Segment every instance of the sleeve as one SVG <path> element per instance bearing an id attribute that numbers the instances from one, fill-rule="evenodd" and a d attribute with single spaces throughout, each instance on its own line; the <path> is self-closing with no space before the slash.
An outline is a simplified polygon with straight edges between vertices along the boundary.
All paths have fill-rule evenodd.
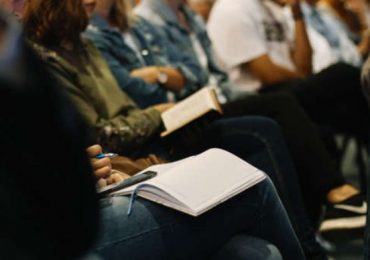
<path id="1" fill-rule="evenodd" d="M 177 69 L 181 72 L 185 79 L 185 85 L 183 90 L 177 95 L 182 96 L 187 96 L 192 93 L 193 93 L 203 86 L 208 82 L 208 74 L 204 73 L 196 57 L 188 53 L 179 51 L 169 40 L 167 34 L 163 28 L 157 25 L 151 23 L 147 21 L 143 18 L 140 18 L 140 21 L 144 30 L 148 30 L 153 36 L 155 41 L 155 45 L 160 46 L 162 54 L 156 56 L 165 56 L 161 58 L 167 59 L 164 61 L 159 61 L 159 63 L 168 64 Z"/>
<path id="2" fill-rule="evenodd" d="M 105 49 L 99 48 L 107 62 L 111 70 L 121 89 L 131 97 L 136 103 L 140 108 L 145 108 L 156 104 L 163 103 L 167 102 L 166 90 L 157 84 L 149 84 L 142 79 L 136 77 L 132 77 L 126 69 L 113 56 L 110 52 Z"/>
<path id="3" fill-rule="evenodd" d="M 224 1 L 214 7 L 213 11 L 208 23 L 208 32 L 213 44 L 215 52 L 220 60 L 227 69 L 231 69 L 245 63 L 253 60 L 267 53 L 267 48 L 265 39 L 262 28 L 263 24 L 259 17 L 261 10 L 254 5 L 251 0 L 246 1 L 242 0 L 234 0 L 232 5 L 227 6 L 221 4 L 230 2 Z"/>
<path id="4" fill-rule="evenodd" d="M 208 80 L 208 76 L 207 73 L 202 73 L 203 71 L 199 63 L 196 58 L 190 54 L 186 52 L 181 52 L 171 44 L 164 34 L 156 36 L 162 40 L 162 46 L 166 47 L 167 54 L 169 58 L 169 62 L 173 65 L 172 66 L 180 71 L 184 77 L 186 82 L 183 91 L 178 95 L 182 96 L 186 96 L 194 92 L 206 84 Z"/>
<path id="5" fill-rule="evenodd" d="M 104 37 L 88 31 L 84 32 L 84 36 L 92 41 L 94 45 L 98 48 L 103 56 L 107 62 L 111 71 L 118 83 L 121 89 L 126 93 L 136 102 L 139 107 L 144 108 L 148 107 L 155 104 L 167 102 L 166 90 L 157 84 L 149 84 L 142 79 L 130 76 L 129 72 L 119 61 L 112 53 L 110 49 L 114 48 L 107 40 L 103 39 Z"/>
<path id="6" fill-rule="evenodd" d="M 50 69 L 55 77 L 65 87 L 70 98 L 80 113 L 92 130 L 91 135 L 93 139 L 103 146 L 103 148 L 113 152 L 129 154 L 129 152 L 139 148 L 147 142 L 150 137 L 151 137 L 159 131 L 162 125 L 161 114 L 153 108 L 142 110 L 136 107 L 135 103 L 129 103 L 122 106 L 122 110 L 113 117 L 108 119 L 101 118 L 96 110 L 84 94 L 70 79 L 71 77 L 66 74 L 67 73 L 57 66 L 50 66 Z"/>

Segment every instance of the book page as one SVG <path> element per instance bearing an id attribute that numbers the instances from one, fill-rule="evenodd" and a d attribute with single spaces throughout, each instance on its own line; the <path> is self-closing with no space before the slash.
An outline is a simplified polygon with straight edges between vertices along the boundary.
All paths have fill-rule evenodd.
<path id="1" fill-rule="evenodd" d="M 202 89 L 180 102 L 170 109 L 162 113 L 162 120 L 167 131 L 167 132 L 171 132 L 179 128 L 200 117 L 210 111 L 215 110 L 221 112 L 221 109 L 218 103 L 217 99 L 214 98 L 215 95 L 213 90 L 210 88 L 202 88 Z"/>
<path id="2" fill-rule="evenodd" d="M 263 180 L 266 177 L 264 173 L 236 156 L 226 151 L 215 148 L 205 151 L 204 153 L 175 162 L 166 164 L 152 166 L 143 171 L 151 170 L 157 172 L 157 176 L 141 183 L 113 193 L 115 195 L 122 195 L 131 194 L 139 185 L 138 195 L 152 201 L 194 216 L 197 216 L 210 209 Z"/>
<path id="3" fill-rule="evenodd" d="M 159 178 L 155 178 L 147 182 L 155 186 L 169 194 L 188 207 L 194 216 L 198 215 L 231 197 L 243 190 L 254 185 L 265 178 L 265 174 L 256 168 L 228 152 L 218 149 L 211 149 L 173 168 L 164 174 Z"/>
<path id="4" fill-rule="evenodd" d="M 144 172 L 149 171 L 153 171 L 157 173 L 157 176 L 151 179 L 142 182 L 112 193 L 111 195 L 124 195 L 129 194 L 139 185 L 146 184 L 153 179 L 157 178 L 161 175 L 166 173 L 168 171 L 184 162 L 185 162 L 192 159 L 194 157 L 192 156 L 184 159 L 169 163 L 159 164 L 151 166 L 143 170 L 136 174 L 134 175 L 138 175 Z"/>

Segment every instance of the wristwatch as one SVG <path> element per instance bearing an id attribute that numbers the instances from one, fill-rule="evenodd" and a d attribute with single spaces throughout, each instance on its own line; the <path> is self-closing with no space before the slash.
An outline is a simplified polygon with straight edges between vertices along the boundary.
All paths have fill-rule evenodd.
<path id="1" fill-rule="evenodd" d="M 160 85 L 163 85 L 167 83 L 168 81 L 168 76 L 165 72 L 161 71 L 159 71 L 158 75 L 157 80 Z"/>

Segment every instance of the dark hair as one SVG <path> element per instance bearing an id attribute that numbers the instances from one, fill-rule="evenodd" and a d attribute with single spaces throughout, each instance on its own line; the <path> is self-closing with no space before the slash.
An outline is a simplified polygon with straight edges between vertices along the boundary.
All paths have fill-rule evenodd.
<path id="1" fill-rule="evenodd" d="M 63 44 L 72 44 L 76 46 L 80 45 L 80 33 L 84 31 L 88 23 L 88 18 L 86 14 L 81 0 L 28 0 L 25 6 L 23 21 L 25 29 L 26 36 L 30 39 L 43 45 L 46 47 L 55 47 L 60 46 Z"/>
<path id="2" fill-rule="evenodd" d="M 128 0 L 116 0 L 111 9 L 109 15 L 110 22 L 111 22 L 117 26 L 121 31 L 125 31 L 131 27 L 134 22 L 135 18 L 132 11 L 132 6 Z"/>

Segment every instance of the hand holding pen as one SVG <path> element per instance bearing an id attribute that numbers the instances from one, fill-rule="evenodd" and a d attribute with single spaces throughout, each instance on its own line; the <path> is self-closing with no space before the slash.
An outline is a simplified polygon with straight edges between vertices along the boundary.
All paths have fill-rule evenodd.
<path id="1" fill-rule="evenodd" d="M 97 184 L 99 187 L 103 187 L 107 185 L 121 181 L 126 177 L 119 173 L 113 172 L 112 174 L 112 167 L 110 159 L 117 156 L 117 154 L 109 153 L 102 153 L 102 149 L 100 145 L 93 145 L 86 149 L 89 159 L 90 157 L 90 162 L 94 172 L 94 174 L 97 180 Z"/>
<path id="2" fill-rule="evenodd" d="M 118 154 L 112 153 L 100 153 L 94 157 L 97 159 L 101 159 L 109 157 L 107 158 L 113 158 L 117 156 L 118 156 Z"/>

